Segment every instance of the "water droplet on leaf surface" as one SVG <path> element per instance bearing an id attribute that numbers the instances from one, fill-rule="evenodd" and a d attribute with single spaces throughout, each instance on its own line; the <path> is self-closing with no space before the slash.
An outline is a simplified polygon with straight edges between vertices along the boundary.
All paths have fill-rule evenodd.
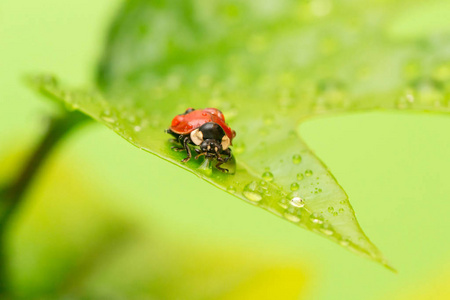
<path id="1" fill-rule="evenodd" d="M 302 161 L 302 157 L 299 155 L 297 154 L 293 156 L 292 159 L 292 160 L 294 164 L 298 164 Z"/>
<path id="2" fill-rule="evenodd" d="M 236 192 L 236 188 L 232 185 L 231 185 L 227 187 L 227 191 L 230 193 L 235 193 Z"/>
<path id="3" fill-rule="evenodd" d="M 272 173 L 268 171 L 267 171 L 263 173 L 262 176 L 263 179 L 269 182 L 273 181 L 274 177 Z"/>
<path id="4" fill-rule="evenodd" d="M 303 199 L 297 195 L 293 193 L 291 193 L 290 196 L 290 204 L 293 206 L 300 208 L 304 207 L 305 204 Z"/>
<path id="5" fill-rule="evenodd" d="M 314 213 L 310 215 L 310 219 L 312 223 L 317 224 L 322 224 L 323 222 L 323 217 L 317 213 Z"/>
<path id="6" fill-rule="evenodd" d="M 335 232 L 334 231 L 331 225 L 327 223 L 323 223 L 320 227 L 320 231 L 325 234 L 327 235 L 331 235 Z"/>
<path id="7" fill-rule="evenodd" d="M 262 200 L 262 195 L 260 189 L 261 189 L 255 181 L 252 181 L 252 182 L 245 186 L 243 191 L 243 195 L 249 200 L 254 202 L 258 202 Z"/>
<path id="8" fill-rule="evenodd" d="M 284 214 L 284 217 L 289 220 L 293 222 L 299 222 L 301 219 L 301 212 L 300 208 L 294 207 L 292 206 L 287 208 Z"/>

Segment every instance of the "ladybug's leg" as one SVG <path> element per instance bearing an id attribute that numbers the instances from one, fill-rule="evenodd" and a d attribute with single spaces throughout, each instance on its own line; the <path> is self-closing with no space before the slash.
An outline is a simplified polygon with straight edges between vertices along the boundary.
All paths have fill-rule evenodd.
<path id="1" fill-rule="evenodd" d="M 187 145 L 189 141 L 189 137 L 185 135 L 179 135 L 177 139 L 170 140 L 173 142 L 182 144 L 183 147 L 173 146 L 172 145 L 171 149 L 177 152 L 187 151 L 188 153 L 189 154 L 190 154 L 190 150 L 188 146 Z"/>
<path id="2" fill-rule="evenodd" d="M 220 161 L 216 164 L 216 168 L 221 171 L 225 173 L 226 173 L 230 170 L 223 168 L 220 167 L 220 164 L 221 166 L 224 162 L 222 161 Z"/>
<path id="3" fill-rule="evenodd" d="M 197 153 L 200 153 L 196 156 L 195 157 L 196 161 L 200 156 L 206 155 L 206 152 L 201 152 L 200 150 L 196 149 L 195 149 Z"/>
<path id="4" fill-rule="evenodd" d="M 231 157 L 231 152 L 229 148 L 228 149 L 223 151 L 224 154 L 227 155 L 225 158 L 220 157 L 220 155 L 217 156 L 218 163 L 216 164 L 216 168 L 223 172 L 227 172 L 230 170 L 223 168 L 220 167 L 220 166 L 228 161 Z"/>
<path id="5" fill-rule="evenodd" d="M 189 148 L 188 144 L 190 140 L 189 136 L 186 136 L 183 141 L 183 145 L 185 150 L 186 150 L 188 156 L 181 161 L 182 162 L 184 163 L 189 161 L 191 158 L 192 157 L 190 148 Z"/>

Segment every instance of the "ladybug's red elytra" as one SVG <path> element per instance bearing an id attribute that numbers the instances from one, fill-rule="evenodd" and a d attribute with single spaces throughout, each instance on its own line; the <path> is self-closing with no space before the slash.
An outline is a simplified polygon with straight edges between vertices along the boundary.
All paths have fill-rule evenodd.
<path id="1" fill-rule="evenodd" d="M 223 172 L 228 172 L 228 170 L 220 166 L 228 161 L 232 156 L 230 146 L 234 137 L 236 136 L 236 132 L 227 125 L 223 113 L 219 110 L 215 108 L 196 109 L 188 108 L 185 112 L 174 117 L 170 127 L 165 131 L 175 137 L 175 141 L 181 144 L 183 147 L 171 147 L 176 151 L 186 151 L 188 156 L 181 161 L 184 163 L 190 160 L 192 156 L 189 145 L 200 146 L 194 150 L 199 154 L 194 158 L 197 159 L 203 155 L 207 158 L 217 160 L 216 168 Z"/>

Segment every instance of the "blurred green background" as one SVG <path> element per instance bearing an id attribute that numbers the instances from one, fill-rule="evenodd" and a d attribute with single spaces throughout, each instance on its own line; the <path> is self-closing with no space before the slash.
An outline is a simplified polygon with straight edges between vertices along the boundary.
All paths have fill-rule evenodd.
<path id="1" fill-rule="evenodd" d="M 363 229 L 400 273 L 394 274 L 370 261 L 362 259 L 319 237 L 251 206 L 205 183 L 189 173 L 135 148 L 101 125 L 89 125 L 74 133 L 57 149 L 36 180 L 9 233 L 8 251 L 13 272 L 14 289 L 19 297 L 110 299 L 438 299 L 450 299 L 450 247 L 448 214 L 450 207 L 450 117 L 439 115 L 376 112 L 318 119 L 307 122 L 299 129 L 311 147 L 328 166 L 347 192 Z M 72 85 L 82 85 L 91 82 L 109 23 L 122 0 L 24 1 L 2 0 L 0 8 L 0 183 L 13 177 L 45 128 L 44 116 L 54 108 L 24 86 L 20 76 L 31 72 L 44 71 L 60 74 Z M 198 197 L 200 190 L 209 197 Z"/>

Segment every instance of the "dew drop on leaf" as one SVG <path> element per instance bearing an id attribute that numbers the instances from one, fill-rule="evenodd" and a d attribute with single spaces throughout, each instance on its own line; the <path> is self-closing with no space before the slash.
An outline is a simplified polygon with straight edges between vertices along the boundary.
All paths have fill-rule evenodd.
<path id="1" fill-rule="evenodd" d="M 314 213 L 310 215 L 310 219 L 312 223 L 317 224 L 322 224 L 323 222 L 323 217 L 321 216 L 317 213 Z"/>
<path id="2" fill-rule="evenodd" d="M 299 222 L 301 219 L 301 211 L 299 208 L 291 206 L 292 207 L 287 208 L 284 214 L 285 218 L 293 222 Z"/>
<path id="3" fill-rule="evenodd" d="M 302 157 L 299 155 L 297 154 L 293 156 L 292 159 L 292 160 L 294 164 L 298 164 L 302 161 Z"/>
<path id="4" fill-rule="evenodd" d="M 342 239 L 339 241 L 339 243 L 340 245 L 345 247 L 349 245 L 350 243 L 350 241 L 346 238 Z"/>
<path id="5" fill-rule="evenodd" d="M 297 180 L 300 181 L 304 179 L 304 175 L 302 173 L 298 173 L 297 176 Z"/>
<path id="6" fill-rule="evenodd" d="M 285 209 L 287 209 L 287 208 L 289 204 L 289 200 L 285 198 L 281 198 L 278 203 L 279 206 Z"/>
<path id="7" fill-rule="evenodd" d="M 260 191 L 259 192 L 260 188 L 258 185 L 255 181 L 252 181 L 252 182 L 245 186 L 243 191 L 243 195 L 249 200 L 254 202 L 258 202 L 262 200 L 262 195 Z"/>
<path id="8" fill-rule="evenodd" d="M 117 121 L 116 117 L 112 114 L 110 110 L 105 110 L 100 114 L 100 118 L 104 121 L 110 124 L 112 124 L 116 122 Z"/>
<path id="9" fill-rule="evenodd" d="M 327 235 L 331 235 L 335 232 L 334 231 L 331 225 L 327 223 L 323 223 L 320 227 L 320 231 L 325 234 Z"/>
<path id="10" fill-rule="evenodd" d="M 297 191 L 299 188 L 299 184 L 294 182 L 294 184 L 293 182 L 290 186 L 290 190 L 293 191 Z"/>
<path id="11" fill-rule="evenodd" d="M 227 191 L 230 193 L 235 193 L 236 192 L 236 188 L 232 185 L 231 185 L 227 187 Z"/>
<path id="12" fill-rule="evenodd" d="M 296 194 L 292 193 L 290 194 L 291 200 L 290 198 L 290 203 L 292 206 L 299 207 L 299 208 L 304 207 L 305 204 L 303 199 Z"/>
<path id="13" fill-rule="evenodd" d="M 307 177 L 314 175 L 313 174 L 312 170 L 307 170 L 306 169 L 305 174 Z"/>
<path id="14" fill-rule="evenodd" d="M 267 171 L 262 174 L 262 178 L 266 181 L 270 182 L 273 181 L 274 177 L 272 173 L 268 171 Z"/>

